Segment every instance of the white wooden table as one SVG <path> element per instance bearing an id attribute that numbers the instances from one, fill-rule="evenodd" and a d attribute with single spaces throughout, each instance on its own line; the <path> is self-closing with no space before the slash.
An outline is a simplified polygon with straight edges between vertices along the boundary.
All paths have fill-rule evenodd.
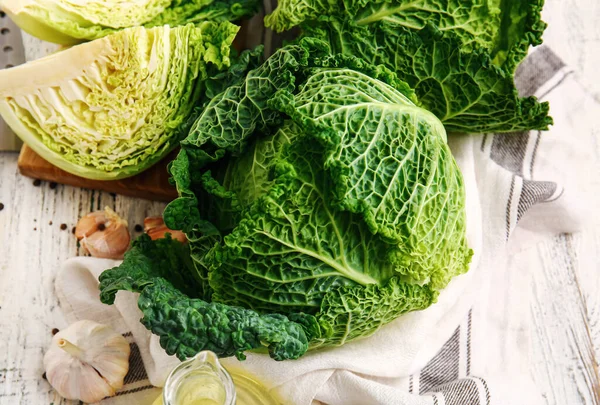
<path id="1" fill-rule="evenodd" d="M 31 404 L 63 404 L 72 403 L 59 398 L 43 378 L 42 356 L 51 339 L 51 329 L 66 327 L 53 288 L 55 273 L 60 263 L 78 253 L 77 244 L 71 230 L 83 214 L 108 206 L 128 220 L 132 236 L 138 235 L 133 228 L 148 216 L 161 214 L 165 204 L 46 183 L 36 186 L 32 179 L 22 177 L 17 170 L 17 153 L 0 153 L 0 202 L 4 207 L 0 212 L 0 405 Z M 544 395 L 547 404 L 567 405 L 584 404 L 600 404 L 600 379 L 598 375 L 598 359 L 600 354 L 600 271 L 595 264 L 583 266 L 576 265 L 584 259 L 580 255 L 596 253 L 600 245 L 600 235 L 559 236 L 547 245 L 549 249 L 555 249 L 558 259 L 550 271 L 534 275 L 535 291 L 531 311 L 533 331 L 531 368 L 533 376 Z M 574 68 L 593 94 L 600 100 L 600 83 L 595 72 L 600 71 L 600 2 L 596 0 L 547 0 L 543 17 L 551 24 L 545 35 L 545 42 Z M 47 51 L 30 46 L 27 50 L 30 59 Z M 581 249 L 582 242 L 590 243 L 591 248 Z"/>

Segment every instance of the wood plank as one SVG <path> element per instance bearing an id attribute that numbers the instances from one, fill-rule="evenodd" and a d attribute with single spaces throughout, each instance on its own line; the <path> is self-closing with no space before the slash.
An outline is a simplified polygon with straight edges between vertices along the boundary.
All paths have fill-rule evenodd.
<path id="1" fill-rule="evenodd" d="M 598 361 L 600 352 L 600 270 L 600 227 L 597 223 L 592 229 L 587 229 L 579 236 L 578 251 L 582 253 L 578 256 L 580 264 L 578 275 L 578 281 L 586 307 L 589 319 L 588 326 L 597 361 Z"/>
<path id="2" fill-rule="evenodd" d="M 555 237 L 538 245 L 538 253 L 530 264 L 530 268 L 534 269 L 532 288 L 532 354 L 531 371 L 548 404 L 600 404 L 600 380 L 598 372 L 597 359 L 590 331 L 589 314 L 579 281 L 578 236 L 564 234 Z"/>
<path id="3" fill-rule="evenodd" d="M 175 151 L 153 167 L 135 176 L 120 180 L 102 181 L 86 179 L 69 173 L 54 166 L 35 153 L 30 147 L 24 145 L 18 160 L 18 166 L 21 174 L 36 179 L 90 189 L 100 190 L 108 192 L 151 200 L 170 202 L 178 196 L 175 187 L 169 184 L 169 176 L 166 166 L 176 155 Z"/>

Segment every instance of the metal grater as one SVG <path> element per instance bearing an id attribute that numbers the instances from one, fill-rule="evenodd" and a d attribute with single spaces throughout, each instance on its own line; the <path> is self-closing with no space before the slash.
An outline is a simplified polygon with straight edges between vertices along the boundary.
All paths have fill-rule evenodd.
<path id="1" fill-rule="evenodd" d="M 0 11 L 0 69 L 9 68 L 26 62 L 23 42 L 20 28 L 11 21 L 4 12 Z M 19 138 L 15 135 L 0 116 L 0 151 L 20 151 L 22 144 Z"/>

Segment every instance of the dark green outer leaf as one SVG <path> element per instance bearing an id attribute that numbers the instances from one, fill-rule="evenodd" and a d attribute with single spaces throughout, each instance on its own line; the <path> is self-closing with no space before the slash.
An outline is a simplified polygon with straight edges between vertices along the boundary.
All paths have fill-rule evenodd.
<path id="1" fill-rule="evenodd" d="M 200 147 L 209 152 L 223 150 L 238 155 L 245 149 L 247 138 L 256 130 L 262 130 L 282 122 L 280 116 L 269 111 L 266 107 L 267 100 L 279 89 L 294 90 L 295 74 L 300 64 L 307 57 L 307 53 L 302 47 L 288 47 L 277 52 L 258 68 L 249 72 L 244 82 L 230 87 L 212 100 L 196 122 L 189 135 L 182 143 L 182 147 Z"/>
<path id="2" fill-rule="evenodd" d="M 464 51 L 470 51 L 476 48 L 483 48 L 490 49 L 500 25 L 501 11 L 499 7 L 499 1 L 481 0 L 395 0 L 397 1 L 369 2 L 365 7 L 355 11 L 355 15 L 352 19 L 357 25 L 366 26 L 383 21 L 400 28 L 419 30 L 428 25 L 432 25 L 445 32 L 451 32 L 460 38 Z"/>
<path id="3" fill-rule="evenodd" d="M 131 248 L 125 255 L 123 263 L 117 267 L 104 271 L 99 278 L 101 294 L 100 298 L 103 303 L 112 304 L 118 291 L 123 290 L 140 293 L 144 288 L 153 283 L 155 278 L 161 277 L 166 279 L 184 293 L 192 297 L 203 297 L 210 296 L 207 290 L 210 286 L 197 276 L 190 255 L 189 246 L 172 239 L 169 234 L 163 239 L 152 241 L 148 235 L 143 234 L 133 242 Z"/>
<path id="4" fill-rule="evenodd" d="M 473 42 L 485 45 L 491 45 L 496 30 L 500 23 L 500 10 L 496 1 L 480 0 L 414 0 L 410 1 L 396 0 L 376 0 L 372 1 L 358 0 L 280 0 L 275 10 L 265 18 L 265 25 L 279 32 L 286 30 L 303 23 L 316 20 L 323 16 L 333 16 L 353 21 L 362 25 L 380 21 L 393 22 L 396 26 L 414 29 L 421 29 L 427 24 L 433 24 L 444 30 L 453 30 L 463 39 L 466 46 L 470 48 Z"/>
<path id="5" fill-rule="evenodd" d="M 245 358 L 244 351 L 267 347 L 271 356 L 277 360 L 294 359 L 305 353 L 310 339 L 321 338 L 321 330 L 315 318 L 309 315 L 300 313 L 293 314 L 293 322 L 281 314 L 261 315 L 249 310 L 205 301 L 210 299 L 209 287 L 203 278 L 198 278 L 191 262 L 190 251 L 187 246 L 169 237 L 153 241 L 145 234 L 134 241 L 121 266 L 103 272 L 100 277 L 100 298 L 103 303 L 112 304 L 118 291 L 123 290 L 140 293 L 138 305 L 144 316 L 141 321 L 147 328 L 160 337 L 161 346 L 170 354 L 175 354 L 182 360 L 204 350 L 211 350 L 221 357 L 236 355 L 240 360 Z M 208 237 L 211 231 L 205 227 L 204 232 Z M 198 247 L 198 241 L 189 241 Z M 193 299 L 189 296 L 203 299 Z"/>
<path id="6" fill-rule="evenodd" d="M 544 0 L 378 0 L 371 1 L 359 0 L 280 0 L 275 10 L 265 18 L 265 24 L 277 31 L 287 30 L 295 26 L 311 24 L 323 17 L 332 17 L 361 26 L 368 26 L 382 22 L 401 28 L 418 31 L 430 24 L 443 32 L 452 32 L 459 40 L 463 51 L 470 52 L 476 49 L 488 53 L 494 64 L 511 75 L 526 55 L 529 47 L 541 44 L 543 31 L 547 25 L 540 19 Z"/>
<path id="7" fill-rule="evenodd" d="M 234 355 L 241 360 L 245 359 L 244 351 L 267 347 L 272 358 L 276 360 L 296 359 L 308 351 L 308 339 L 302 326 L 282 315 L 259 315 L 254 311 L 196 299 L 190 299 L 163 279 L 156 279 L 153 283 L 144 289 L 139 298 L 138 305 L 144 316 L 141 321 L 147 328 L 160 337 L 160 344 L 169 355 L 175 355 L 182 360 L 193 356 L 202 350 L 211 350 L 221 357 L 228 357 Z M 311 321 L 304 315 L 298 314 L 306 325 L 311 325 L 311 332 L 316 334 L 315 321 Z"/>

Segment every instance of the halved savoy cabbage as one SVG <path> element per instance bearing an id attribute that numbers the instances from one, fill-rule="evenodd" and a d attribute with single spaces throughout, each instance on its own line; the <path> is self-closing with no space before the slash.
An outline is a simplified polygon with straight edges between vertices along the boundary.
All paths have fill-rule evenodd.
<path id="1" fill-rule="evenodd" d="M 118 179 L 134 175 L 156 163 L 177 145 L 186 132 L 186 126 L 195 105 L 202 95 L 202 85 L 208 74 L 207 69 L 220 69 L 229 66 L 230 46 L 239 28 L 231 23 L 204 22 L 197 27 L 191 24 L 174 28 L 166 26 L 149 29 L 141 27 L 127 29 L 112 35 L 59 52 L 27 64 L 0 72 L 0 113 L 16 134 L 37 153 L 53 164 L 66 171 L 86 178 L 103 180 Z"/>

